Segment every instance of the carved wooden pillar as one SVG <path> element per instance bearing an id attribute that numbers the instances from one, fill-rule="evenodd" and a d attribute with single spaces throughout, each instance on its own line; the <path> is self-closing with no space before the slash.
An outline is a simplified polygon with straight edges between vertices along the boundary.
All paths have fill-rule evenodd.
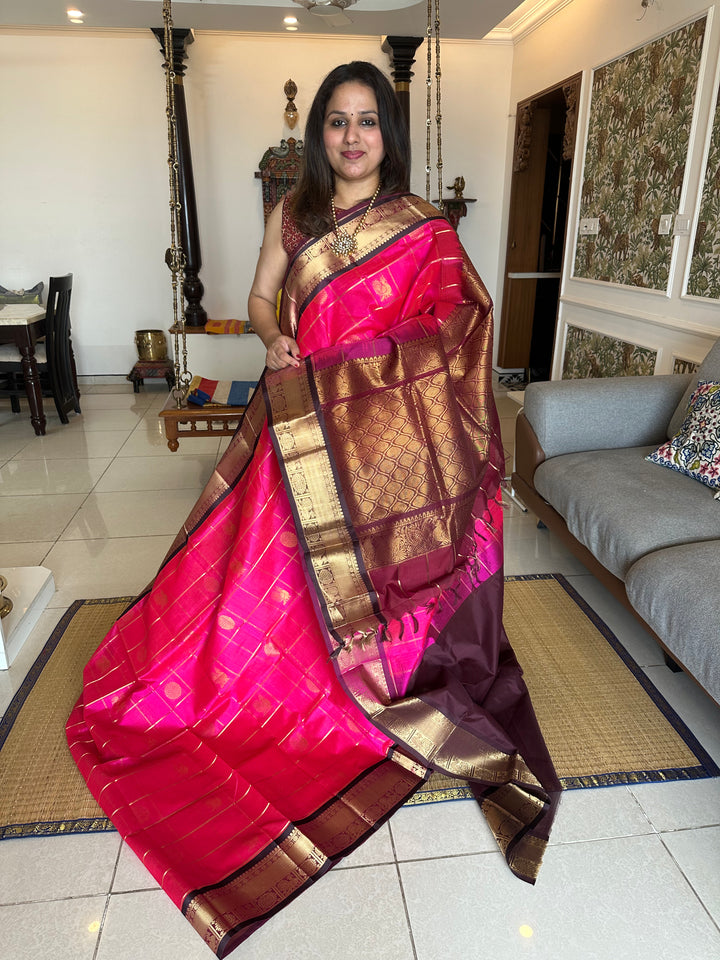
<path id="1" fill-rule="evenodd" d="M 563 145 L 563 160 L 572 160 L 574 156 L 577 129 L 578 109 L 578 100 L 580 88 L 580 80 L 576 78 L 563 86 L 563 92 L 566 104 L 566 112 Z"/>
<path id="2" fill-rule="evenodd" d="M 182 207 L 181 220 L 181 240 L 186 262 L 184 274 L 183 291 L 186 303 L 185 310 L 186 323 L 188 327 L 203 327 L 207 319 L 207 314 L 201 303 L 204 290 L 199 274 L 202 265 L 187 112 L 183 82 L 188 45 L 195 40 L 191 29 L 173 29 L 173 57 L 175 77 L 175 106 L 177 137 L 178 185 Z M 158 41 L 164 54 L 164 28 L 151 28 Z M 167 68 L 165 61 L 162 67 Z"/>
<path id="3" fill-rule="evenodd" d="M 418 37 L 396 36 L 387 36 L 382 46 L 383 51 L 391 57 L 391 64 L 396 94 L 400 103 L 409 128 L 410 124 L 410 85 L 413 74 L 410 68 L 415 62 L 414 55 L 417 49 L 423 42 L 424 38 Z"/>

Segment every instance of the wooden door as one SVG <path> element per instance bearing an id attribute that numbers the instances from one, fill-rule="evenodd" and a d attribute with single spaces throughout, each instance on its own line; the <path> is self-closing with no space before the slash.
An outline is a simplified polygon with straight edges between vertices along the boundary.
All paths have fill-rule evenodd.
<path id="1" fill-rule="evenodd" d="M 499 336 L 498 365 L 505 368 L 529 369 L 535 316 L 538 283 L 553 279 L 557 285 L 559 272 L 547 273 L 540 264 L 542 221 L 550 133 L 557 140 L 558 109 L 564 124 L 563 158 L 570 164 L 574 153 L 580 75 L 576 75 L 519 103 L 517 109 L 504 284 Z"/>
<path id="2" fill-rule="evenodd" d="M 531 275 L 537 272 L 544 184 L 550 121 L 550 110 L 530 107 L 531 136 L 525 161 L 521 164 L 515 163 L 511 184 L 511 195 L 505 277 L 503 293 L 498 365 L 507 368 L 529 368 L 537 279 Z M 519 106 L 516 125 L 529 122 Z M 516 129 L 516 144 L 520 141 Z"/>

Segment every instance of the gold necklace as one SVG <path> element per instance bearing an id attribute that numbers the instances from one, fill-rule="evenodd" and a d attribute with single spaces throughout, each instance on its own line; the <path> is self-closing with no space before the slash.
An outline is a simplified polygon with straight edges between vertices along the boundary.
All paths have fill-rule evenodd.
<path id="1" fill-rule="evenodd" d="M 331 194 L 331 208 L 334 230 L 336 235 L 336 239 L 330 243 L 330 247 L 337 256 L 345 256 L 355 252 L 357 245 L 357 235 L 364 226 L 368 215 L 374 204 L 379 194 L 381 187 L 380 181 L 368 206 L 351 236 L 344 228 L 339 228 L 334 199 L 334 194 Z"/>

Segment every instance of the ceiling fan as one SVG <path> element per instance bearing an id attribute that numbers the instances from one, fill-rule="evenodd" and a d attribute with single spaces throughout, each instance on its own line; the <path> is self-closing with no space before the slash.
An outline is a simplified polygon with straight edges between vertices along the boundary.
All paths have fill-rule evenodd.
<path id="1" fill-rule="evenodd" d="M 340 26 L 352 23 L 352 21 L 344 12 L 347 8 L 357 2 L 357 0 L 294 0 L 292 1 L 304 7 L 313 15 L 324 17 L 329 24 L 333 26 Z"/>

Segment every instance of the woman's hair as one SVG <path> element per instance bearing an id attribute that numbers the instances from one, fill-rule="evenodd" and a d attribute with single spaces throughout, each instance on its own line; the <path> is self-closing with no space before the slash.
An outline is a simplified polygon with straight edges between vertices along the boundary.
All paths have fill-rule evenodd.
<path id="1" fill-rule="evenodd" d="M 345 83 L 354 82 L 361 83 L 373 91 L 377 101 L 380 127 L 385 154 L 380 170 L 383 194 L 409 191 L 410 148 L 407 122 L 391 84 L 382 72 L 370 62 L 354 61 L 337 67 L 328 74 L 318 90 L 309 112 L 304 139 L 304 162 L 292 201 L 293 216 L 300 230 L 308 236 L 320 236 L 331 228 L 330 202 L 334 184 L 333 173 L 324 147 L 324 123 L 328 103 L 337 87 Z"/>

